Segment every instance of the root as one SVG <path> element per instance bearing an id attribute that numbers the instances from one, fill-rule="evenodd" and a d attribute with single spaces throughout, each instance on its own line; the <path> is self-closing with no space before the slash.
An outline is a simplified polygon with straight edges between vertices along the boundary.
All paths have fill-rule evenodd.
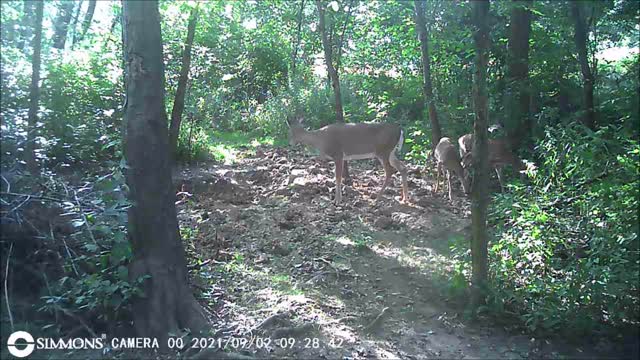
<path id="1" fill-rule="evenodd" d="M 287 310 L 286 312 L 275 314 L 269 317 L 264 320 L 259 324 L 250 330 L 249 329 L 249 333 L 252 333 L 262 328 L 267 327 L 272 324 L 277 322 L 281 322 L 285 320 L 290 317 L 291 313 Z"/>
<path id="2" fill-rule="evenodd" d="M 208 329 L 209 325 L 202 309 L 193 296 L 186 282 L 186 276 L 178 267 L 179 265 L 168 266 L 165 262 L 153 257 L 135 259 L 130 266 L 130 276 L 133 280 L 144 275 L 151 275 L 150 279 L 146 280 L 143 286 L 146 297 L 137 299 L 134 303 L 134 323 L 137 332 L 140 336 L 160 338 L 160 343 L 164 343 L 169 332 L 185 328 L 189 328 L 192 334 L 198 334 Z"/>
<path id="3" fill-rule="evenodd" d="M 6 262 L 6 268 L 4 282 L 4 288 L 6 304 L 8 314 L 10 322 L 11 329 L 13 332 L 14 328 L 14 323 L 11 309 L 10 304 L 8 288 L 7 284 L 8 282 L 9 267 L 11 255 L 13 248 L 13 243 L 12 241 L 9 251 Z"/>
<path id="4" fill-rule="evenodd" d="M 365 332 L 369 333 L 373 331 L 378 328 L 381 323 L 388 313 L 389 307 L 385 307 L 370 324 L 365 327 L 364 330 Z"/>

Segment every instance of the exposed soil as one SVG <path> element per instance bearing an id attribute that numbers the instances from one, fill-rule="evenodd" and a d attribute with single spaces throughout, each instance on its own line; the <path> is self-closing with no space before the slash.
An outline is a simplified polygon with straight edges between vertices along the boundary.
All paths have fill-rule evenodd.
<path id="1" fill-rule="evenodd" d="M 394 175 L 394 182 L 378 202 L 374 198 L 382 183 L 382 167 L 375 161 L 353 161 L 349 162 L 352 184 L 343 188 L 343 204 L 333 205 L 334 183 L 332 163 L 308 157 L 296 150 L 276 148 L 259 148 L 232 165 L 210 165 L 184 168 L 176 171 L 174 181 L 180 192 L 179 217 L 195 277 L 194 287 L 209 310 L 217 333 L 227 351 L 262 358 L 391 358 L 416 359 L 439 358 L 597 358 L 621 356 L 624 351 L 605 341 L 589 345 L 568 344 L 556 339 L 536 338 L 488 320 L 471 322 L 463 317 L 460 297 L 446 297 L 443 274 L 451 270 L 450 244 L 465 245 L 470 225 L 469 201 L 464 197 L 457 181 L 454 185 L 454 199 L 451 203 L 443 190 L 434 194 L 435 177 L 432 169 L 419 168 L 408 164 L 411 203 L 400 204 L 400 180 Z"/>

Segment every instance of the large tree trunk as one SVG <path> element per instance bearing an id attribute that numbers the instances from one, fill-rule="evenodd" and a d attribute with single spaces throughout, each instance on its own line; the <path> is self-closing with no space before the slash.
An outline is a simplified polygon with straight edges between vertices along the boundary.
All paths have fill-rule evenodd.
<path id="1" fill-rule="evenodd" d="M 184 106 L 184 102 L 188 81 L 191 59 L 191 51 L 193 43 L 198 15 L 198 8 L 196 7 L 191 10 L 188 26 L 187 38 L 185 42 L 185 47 L 182 56 L 182 66 L 175 97 L 171 117 L 171 121 L 169 133 L 169 143 L 172 161 L 175 160 L 177 148 L 177 145 Z"/>
<path id="2" fill-rule="evenodd" d="M 129 197 L 133 205 L 129 211 L 128 231 L 134 257 L 130 267 L 131 281 L 147 274 L 152 276 L 142 286 L 146 297 L 136 299 L 133 305 L 134 326 L 140 337 L 157 337 L 160 344 L 166 345 L 167 334 L 186 327 L 197 333 L 207 327 L 207 321 L 189 287 L 185 253 L 179 234 L 169 156 L 167 118 L 164 107 L 164 75 L 160 21 L 157 1 L 124 1 L 123 6 L 123 17 L 125 60 L 127 70 L 126 89 L 127 103 L 125 111 L 126 130 L 125 141 L 125 154 L 129 168 L 127 172 L 127 183 L 130 190 Z"/>
<path id="3" fill-rule="evenodd" d="M 81 30 L 78 35 L 79 36 L 74 36 L 74 40 L 73 43 L 75 44 L 83 40 L 90 27 L 94 15 L 96 4 L 96 0 L 89 0 L 89 5 L 84 17 Z"/>
<path id="4" fill-rule="evenodd" d="M 35 141 L 37 129 L 38 114 L 40 91 L 39 85 L 41 61 L 42 33 L 43 11 L 44 6 L 42 2 L 37 2 L 35 6 L 35 16 L 34 29 L 35 35 L 33 41 L 32 73 L 30 89 L 30 98 L 28 114 L 28 122 L 27 141 L 25 145 L 25 160 L 28 171 L 33 175 L 37 175 L 39 171 L 36 161 L 35 152 L 36 145 Z"/>
<path id="5" fill-rule="evenodd" d="M 420 0 L 414 1 L 416 27 L 419 37 L 421 48 L 421 56 L 423 68 L 423 94 L 428 108 L 432 131 L 431 137 L 432 143 L 432 147 L 434 150 L 442 136 L 433 94 L 430 66 L 430 60 L 428 44 L 428 34 L 426 26 L 426 22 L 424 12 L 424 3 Z"/>
<path id="6" fill-rule="evenodd" d="M 68 31 L 75 3 L 74 1 L 64 1 L 59 4 L 58 9 L 58 14 L 54 26 L 53 47 L 59 49 L 64 49 Z"/>
<path id="7" fill-rule="evenodd" d="M 338 74 L 333 65 L 331 44 L 327 36 L 325 25 L 325 17 L 324 6 L 320 0 L 316 0 L 319 17 L 319 31 L 321 35 L 327 69 L 332 85 L 334 91 L 336 111 L 336 121 L 340 123 L 344 123 L 344 118 Z"/>
<path id="8" fill-rule="evenodd" d="M 582 119 L 583 124 L 593 130 L 596 128 L 596 117 L 594 105 L 594 78 L 589 63 L 587 49 L 587 28 L 582 10 L 582 3 L 577 1 L 570 1 L 572 17 L 574 21 L 575 31 L 574 38 L 578 52 L 578 57 L 583 78 L 584 86 L 583 90 L 585 113 Z"/>
<path id="9" fill-rule="evenodd" d="M 475 110 L 473 155 L 474 167 L 474 181 L 472 193 L 472 276 L 473 303 L 477 305 L 483 303 L 486 286 L 488 268 L 487 259 L 487 218 L 489 167 L 488 158 L 488 101 L 486 77 L 489 43 L 489 29 L 488 25 L 489 7 L 489 0 L 473 1 L 474 33 L 474 40 L 476 49 L 475 70 L 473 86 L 473 94 Z"/>
<path id="10" fill-rule="evenodd" d="M 513 149 L 517 148 L 530 137 L 532 127 L 530 113 L 530 87 L 528 75 L 529 38 L 530 34 L 531 18 L 531 13 L 528 7 L 533 3 L 529 0 L 524 1 L 517 1 L 512 4 L 513 7 L 510 16 L 510 30 L 508 47 L 507 94 L 507 111 L 508 117 L 506 122 L 507 130 Z"/>

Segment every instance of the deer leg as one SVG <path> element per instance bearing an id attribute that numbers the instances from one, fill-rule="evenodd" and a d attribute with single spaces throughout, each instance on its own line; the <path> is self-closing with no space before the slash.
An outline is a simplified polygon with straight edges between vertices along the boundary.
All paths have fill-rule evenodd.
<path id="1" fill-rule="evenodd" d="M 450 170 L 446 170 L 447 174 L 448 192 L 449 200 L 452 201 L 452 193 L 451 176 L 451 172 Z"/>
<path id="2" fill-rule="evenodd" d="M 343 160 L 343 178 L 346 184 L 352 185 L 351 184 L 351 180 L 352 180 L 350 176 L 349 169 L 348 165 L 346 160 Z"/>
<path id="3" fill-rule="evenodd" d="M 376 202 L 377 201 L 381 198 L 384 191 L 388 185 L 391 180 L 392 170 L 392 168 L 390 164 L 389 159 L 383 156 L 379 157 L 378 158 L 384 169 L 385 174 L 385 178 L 382 186 L 376 198 Z"/>
<path id="4" fill-rule="evenodd" d="M 336 205 L 341 203 L 341 199 L 342 179 L 343 171 L 343 167 L 344 163 L 342 157 L 335 159 L 335 168 L 336 186 L 335 201 Z"/>
<path id="5" fill-rule="evenodd" d="M 504 192 L 504 188 L 502 180 L 501 171 L 497 166 L 495 169 L 497 176 L 501 189 L 502 192 Z"/>
<path id="6" fill-rule="evenodd" d="M 439 181 L 442 165 L 442 164 L 438 162 L 437 166 L 437 170 L 436 183 L 434 192 L 437 192 L 439 187 Z"/>
<path id="7" fill-rule="evenodd" d="M 392 152 L 389 157 L 390 164 L 401 174 L 402 180 L 402 196 L 401 201 L 408 201 L 408 189 L 407 172 L 406 168 L 402 162 L 398 160 L 394 152 Z"/>
<path id="8" fill-rule="evenodd" d="M 469 191 L 467 184 L 467 180 L 465 176 L 465 172 L 464 169 L 460 169 L 455 172 L 455 175 L 458 177 L 464 193 L 467 194 L 468 194 L 468 189 Z"/>

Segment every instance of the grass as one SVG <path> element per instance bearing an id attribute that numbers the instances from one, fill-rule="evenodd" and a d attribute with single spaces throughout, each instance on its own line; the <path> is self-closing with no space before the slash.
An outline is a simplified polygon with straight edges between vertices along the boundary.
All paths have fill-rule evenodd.
<path id="1" fill-rule="evenodd" d="M 250 156 L 254 154 L 257 147 L 266 145 L 271 146 L 282 146 L 286 144 L 286 139 L 240 132 L 224 132 L 207 129 L 198 129 L 192 138 L 189 150 L 183 140 L 179 145 L 179 159 L 183 161 L 201 161 L 211 159 L 221 163 L 230 164 L 237 162 L 241 156 Z"/>

